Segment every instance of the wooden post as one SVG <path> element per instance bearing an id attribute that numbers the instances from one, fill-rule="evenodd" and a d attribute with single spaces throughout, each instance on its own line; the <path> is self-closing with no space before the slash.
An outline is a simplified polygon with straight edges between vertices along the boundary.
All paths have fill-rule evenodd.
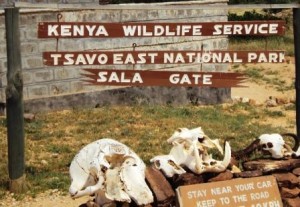
<path id="1" fill-rule="evenodd" d="M 18 193 L 24 192 L 26 189 L 25 178 L 25 158 L 24 154 L 25 150 L 24 132 L 23 103 L 23 81 L 21 67 L 20 35 L 19 28 L 19 10 L 16 8 L 5 9 L 6 43 L 7 41 L 7 83 L 6 94 L 7 116 L 7 128 L 8 150 L 8 165 L 10 182 L 9 189 L 11 192 Z"/>
<path id="2" fill-rule="evenodd" d="M 296 119 L 297 133 L 298 139 L 300 135 L 300 22 L 300 9 L 298 8 L 294 8 L 293 11 L 293 22 L 294 36 L 294 40 L 295 60 L 295 79 L 296 99 Z"/>

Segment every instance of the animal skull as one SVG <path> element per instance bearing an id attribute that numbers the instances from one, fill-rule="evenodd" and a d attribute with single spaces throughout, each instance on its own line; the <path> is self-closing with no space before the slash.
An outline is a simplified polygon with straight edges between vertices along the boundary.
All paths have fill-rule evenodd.
<path id="1" fill-rule="evenodd" d="M 277 159 L 279 158 L 283 158 L 285 155 L 285 151 L 286 151 L 284 147 L 285 142 L 280 134 L 263 134 L 258 138 L 260 141 L 259 143 L 263 151 L 268 152 L 270 153 L 272 157 Z"/>
<path id="2" fill-rule="evenodd" d="M 130 203 L 132 198 L 137 204 L 148 204 L 153 202 L 153 197 L 152 193 L 145 182 L 145 170 L 146 166 L 136 153 L 133 152 L 130 148 L 123 144 L 112 139 L 100 139 L 82 148 L 72 161 L 70 167 L 70 174 L 72 182 L 69 191 L 72 198 L 77 198 L 82 196 L 96 194 L 95 200 L 99 206 L 110 201 L 121 201 Z M 137 179 L 139 180 L 134 187 L 129 190 L 125 187 L 133 182 Z M 134 172 L 133 176 L 127 175 L 130 171 Z M 143 189 L 142 194 L 145 196 L 135 196 L 141 194 L 140 189 Z"/>
<path id="3" fill-rule="evenodd" d="M 248 146 L 246 148 L 233 153 L 233 157 L 237 159 L 243 159 L 250 156 L 249 155 L 249 154 L 256 150 L 261 150 L 266 153 L 270 154 L 273 158 L 277 159 L 294 156 L 299 157 L 300 153 L 299 141 L 298 136 L 292 133 L 286 133 L 280 134 L 274 133 L 272 134 L 263 134 L 261 135 Z M 290 137 L 294 139 L 294 146 L 292 147 L 285 143 L 284 138 L 285 136 Z"/>
<path id="4" fill-rule="evenodd" d="M 167 141 L 167 142 L 171 144 L 175 142 L 179 143 L 189 141 L 189 142 L 198 141 L 199 138 L 203 139 L 205 135 L 201 127 L 199 127 L 197 128 L 191 129 L 191 130 L 187 128 L 180 128 L 176 130 L 173 134 Z"/>
<path id="5" fill-rule="evenodd" d="M 132 198 L 138 206 L 146 205 L 153 202 L 153 196 L 145 181 L 145 174 L 140 172 L 139 166 L 138 166 L 136 161 L 137 160 L 132 157 L 128 157 L 122 164 L 120 171 L 120 178 L 124 185 L 124 189 L 126 193 L 130 196 L 131 200 Z"/>
<path id="6" fill-rule="evenodd" d="M 223 149 L 220 144 L 218 139 L 213 140 L 208 137 L 203 131 L 201 127 L 196 127 L 198 128 L 191 129 L 191 130 L 187 128 L 179 128 L 176 132 L 175 130 L 174 134 L 166 141 L 171 144 L 182 143 L 188 148 L 192 143 L 196 143 L 198 148 L 202 151 L 206 153 L 207 149 L 216 148 L 220 151 L 221 154 L 223 154 Z"/>
<path id="7" fill-rule="evenodd" d="M 230 163 L 231 157 L 231 150 L 230 146 L 228 142 L 226 142 L 225 145 L 225 150 L 224 157 L 222 161 L 220 161 L 213 159 L 211 154 L 207 154 L 206 152 L 199 154 L 199 152 L 196 146 L 192 146 L 187 150 L 182 147 L 182 145 L 178 145 L 173 147 L 170 152 L 170 155 L 172 155 L 180 166 L 185 166 L 188 168 L 193 172 L 197 174 L 201 174 L 205 172 L 221 172 L 225 170 L 227 170 L 226 169 Z"/>
<path id="8" fill-rule="evenodd" d="M 167 177 L 171 177 L 175 174 L 181 174 L 186 171 L 181 167 L 186 167 L 195 173 L 200 174 L 206 172 L 220 172 L 225 170 L 229 164 L 231 159 L 231 150 L 230 146 L 228 142 L 225 143 L 225 155 L 223 161 L 218 161 L 213 159 L 211 155 L 208 155 L 208 149 L 215 147 L 220 150 L 219 151 L 223 152 L 222 148 L 219 144 L 219 140 L 212 140 L 207 137 L 204 133 L 200 127 L 190 130 L 186 128 L 182 128 L 176 131 L 167 141 L 173 145 L 173 146 L 168 155 L 162 155 L 156 156 L 150 160 L 154 165 L 158 169 L 162 170 Z"/>
<path id="9" fill-rule="evenodd" d="M 150 161 L 150 162 L 154 164 L 155 168 L 162 171 L 166 177 L 172 177 L 176 174 L 182 174 L 186 172 L 180 165 L 176 163 L 175 159 L 172 155 L 168 154 L 170 155 L 161 155 L 153 157 Z"/>

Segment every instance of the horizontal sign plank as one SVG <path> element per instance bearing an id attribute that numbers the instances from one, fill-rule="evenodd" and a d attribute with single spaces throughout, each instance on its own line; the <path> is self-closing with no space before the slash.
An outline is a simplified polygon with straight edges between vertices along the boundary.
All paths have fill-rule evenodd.
<path id="1" fill-rule="evenodd" d="M 146 64 L 180 64 L 203 63 L 281 63 L 285 61 L 284 51 L 226 51 L 216 50 L 214 51 L 143 51 L 97 51 L 67 52 L 44 52 L 43 54 L 44 64 L 50 66 L 86 65 L 123 65 Z"/>
<path id="2" fill-rule="evenodd" d="M 85 22 L 40 22 L 38 26 L 38 37 L 41 38 L 109 38 L 132 37 L 164 37 L 187 36 L 208 36 L 231 35 L 250 35 L 252 36 L 283 35 L 285 31 L 285 22 L 280 20 L 270 20 L 268 21 L 240 21 L 218 22 L 185 23 L 168 23 L 164 22 L 152 23 L 107 23 Z"/>
<path id="3" fill-rule="evenodd" d="M 81 75 L 86 78 L 82 80 L 89 85 L 100 85 L 123 86 L 183 86 L 188 87 L 195 86 L 220 87 L 224 88 L 237 87 L 242 87 L 242 82 L 246 78 L 242 75 L 244 74 L 236 73 L 204 72 L 162 71 L 148 71 L 138 70 L 115 70 L 93 69 L 83 69 L 86 73 Z"/>
<path id="4" fill-rule="evenodd" d="M 224 181 L 209 183 L 197 184 L 193 185 L 181 186 L 176 190 L 178 197 L 179 202 L 181 207 L 211 207 L 218 206 L 230 207 L 234 206 L 239 207 L 281 207 L 283 206 L 278 187 L 276 181 L 275 177 L 271 176 L 265 176 L 261 177 L 250 178 L 240 179 L 236 179 Z"/>

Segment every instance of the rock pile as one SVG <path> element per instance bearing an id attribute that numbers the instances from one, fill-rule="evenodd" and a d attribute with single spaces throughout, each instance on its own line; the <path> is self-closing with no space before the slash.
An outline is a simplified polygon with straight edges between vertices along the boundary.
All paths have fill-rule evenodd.
<path id="1" fill-rule="evenodd" d="M 249 161 L 242 163 L 243 171 L 239 172 L 234 172 L 229 169 L 221 173 L 206 173 L 199 175 L 191 173 L 187 173 L 175 176 L 170 179 L 164 177 L 161 172 L 151 167 L 150 166 L 147 170 L 146 178 L 156 197 L 155 202 L 152 206 L 166 207 L 169 206 L 175 206 L 177 201 L 175 193 L 175 189 L 180 186 L 196 184 L 229 180 L 239 178 L 247 178 L 272 175 L 276 178 L 284 207 L 300 207 L 300 159 L 292 159 L 280 160 L 262 159 Z"/>
<path id="2" fill-rule="evenodd" d="M 233 97 L 232 100 L 233 103 L 245 103 L 249 104 L 253 106 L 262 106 L 269 107 L 286 106 L 291 104 L 295 104 L 295 100 L 290 98 L 284 97 L 275 97 L 271 96 L 266 100 L 262 103 L 254 99 L 249 98 L 245 97 L 240 97 L 236 96 L 238 97 Z"/>

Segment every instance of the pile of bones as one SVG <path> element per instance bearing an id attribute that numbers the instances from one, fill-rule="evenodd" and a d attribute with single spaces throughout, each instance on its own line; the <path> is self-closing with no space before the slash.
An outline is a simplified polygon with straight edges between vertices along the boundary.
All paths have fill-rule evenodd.
<path id="1" fill-rule="evenodd" d="M 104 138 L 93 142 L 82 148 L 72 161 L 70 167 L 70 174 L 72 182 L 69 191 L 72 198 L 76 198 L 88 195 L 95 195 L 95 206 L 102 206 L 116 202 L 122 202 L 131 203 L 133 201 L 138 205 L 146 205 L 152 203 L 154 199 L 153 195 L 145 180 L 145 174 L 146 166 L 141 158 L 127 146 L 113 139 Z M 174 134 L 166 141 L 173 146 L 168 154 L 155 156 L 150 161 L 155 167 L 163 172 L 166 177 L 171 177 L 177 174 L 181 174 L 185 173 L 187 169 L 196 174 L 201 174 L 207 172 L 222 172 L 230 165 L 232 154 L 229 142 L 224 141 L 224 150 L 221 146 L 218 139 L 211 139 L 205 135 L 201 127 L 192 129 L 182 128 L 175 131 Z M 252 143 L 247 149 L 255 146 L 268 153 L 275 159 L 300 155 L 300 148 L 294 149 L 285 144 L 282 134 L 263 134 Z M 216 160 L 208 153 L 211 148 L 217 149 L 224 157 L 222 161 Z M 242 150 L 234 154 L 245 153 Z"/>

